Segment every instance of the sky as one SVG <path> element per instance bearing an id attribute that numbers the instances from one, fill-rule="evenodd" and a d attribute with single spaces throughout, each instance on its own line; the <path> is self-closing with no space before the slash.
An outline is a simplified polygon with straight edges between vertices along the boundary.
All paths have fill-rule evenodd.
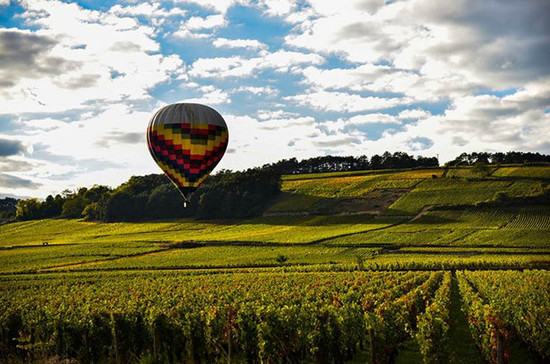
<path id="1" fill-rule="evenodd" d="M 149 154 L 145 140 L 146 125 L 156 110 L 170 103 L 192 102 L 210 105 L 224 117 L 230 130 L 229 148 L 217 169 L 240 170 L 294 157 L 300 159 L 324 155 L 369 155 L 400 151 L 430 157 L 438 155 L 442 164 L 463 152 L 484 151 L 530 151 L 550 154 L 550 0 L 343 0 L 220 0 L 116 1 L 0 0 L 0 195 L 44 197 L 69 189 L 97 184 L 116 186 L 133 176 L 161 172 Z"/>

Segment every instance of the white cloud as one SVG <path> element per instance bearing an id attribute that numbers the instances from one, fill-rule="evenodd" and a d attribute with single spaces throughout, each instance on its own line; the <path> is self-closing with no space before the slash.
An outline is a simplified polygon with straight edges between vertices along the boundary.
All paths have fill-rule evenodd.
<path id="1" fill-rule="evenodd" d="M 268 48 L 265 44 L 253 39 L 237 39 L 217 38 L 213 43 L 214 46 L 218 48 L 242 48 L 255 49 L 262 50 Z"/>
<path id="2" fill-rule="evenodd" d="M 290 112 L 287 112 L 283 110 L 259 110 L 257 115 L 259 119 L 264 120 L 271 119 L 292 118 L 299 116 L 299 114 Z"/>
<path id="3" fill-rule="evenodd" d="M 259 3 L 266 8 L 266 14 L 273 16 L 281 16 L 286 15 L 292 11 L 296 5 L 295 1 L 291 0 L 264 0 Z"/>
<path id="4" fill-rule="evenodd" d="M 393 115 L 381 113 L 371 113 L 369 114 L 364 114 L 358 115 L 348 118 L 339 118 L 334 121 L 326 121 L 319 124 L 319 128 L 328 134 L 333 135 L 341 133 L 351 133 L 354 128 L 371 124 L 401 124 L 401 120 Z"/>
<path id="5" fill-rule="evenodd" d="M 230 7 L 239 4 L 246 5 L 250 1 L 246 0 L 211 0 L 207 1 L 199 0 L 174 0 L 175 3 L 191 4 L 195 4 L 204 8 L 208 9 L 213 10 L 218 13 L 225 14 Z"/>
<path id="6" fill-rule="evenodd" d="M 178 30 L 172 33 L 172 36 L 176 37 L 185 38 L 207 38 L 212 37 L 214 32 L 218 29 L 227 25 L 227 22 L 223 15 L 219 14 L 205 17 L 192 17 L 185 21 L 181 22 Z"/>
<path id="7" fill-rule="evenodd" d="M 242 86 L 232 90 L 235 92 L 248 92 L 257 95 L 274 96 L 278 94 L 278 90 L 275 89 L 269 86 L 260 87 L 246 86 Z"/>
<path id="8" fill-rule="evenodd" d="M 223 15 L 212 15 L 204 18 L 200 17 L 191 17 L 186 23 L 186 27 L 191 30 L 197 30 L 217 28 L 222 27 L 226 25 L 226 21 Z"/>
<path id="9" fill-rule="evenodd" d="M 200 103 L 210 105 L 229 103 L 232 103 L 228 93 L 220 89 L 218 89 L 213 86 L 204 86 L 199 88 L 203 93 L 202 97 L 193 98 L 189 98 L 185 100 L 185 102 L 192 103 Z"/>
<path id="10" fill-rule="evenodd" d="M 252 76 L 255 71 L 259 71 L 267 69 L 274 69 L 280 72 L 285 72 L 289 71 L 291 66 L 303 64 L 321 64 L 325 61 L 323 57 L 313 54 L 285 51 L 278 51 L 261 57 L 249 58 L 245 58 L 237 56 L 231 57 L 207 58 L 198 59 L 193 63 L 189 72 L 191 76 L 202 78 L 216 78 L 235 77 Z"/>
<path id="11" fill-rule="evenodd" d="M 311 107 L 315 109 L 327 111 L 350 112 L 356 112 L 368 110 L 378 110 L 391 108 L 396 106 L 409 104 L 413 100 L 406 98 L 393 98 L 367 97 L 363 97 L 359 95 L 340 92 L 317 91 L 305 94 L 290 96 L 283 98 L 286 100 L 295 102 L 300 105 Z"/>
<path id="12" fill-rule="evenodd" d="M 419 109 L 405 109 L 398 114 L 398 118 L 401 119 L 423 119 L 428 117 L 431 116 L 431 113 L 425 110 Z"/>
<path id="13" fill-rule="evenodd" d="M 176 16 L 185 16 L 187 12 L 183 9 L 178 8 L 174 7 L 170 9 L 162 8 L 160 3 L 142 3 L 138 5 L 133 6 L 129 6 L 115 5 L 109 9 L 109 12 L 117 15 L 138 16 L 142 16 L 161 19 Z"/>
<path id="14" fill-rule="evenodd" d="M 433 96 L 446 97 L 462 96 L 478 88 L 504 88 L 517 87 L 535 79 L 539 75 L 550 71 L 549 63 L 544 61 L 550 51 L 550 35 L 542 25 L 550 9 L 550 5 L 544 1 L 534 1 L 527 7 L 523 1 L 510 1 L 503 4 L 491 1 L 480 3 L 474 0 L 447 1 L 413 0 L 407 2 L 359 1 L 348 1 L 343 3 L 320 1 L 310 1 L 319 16 L 303 23 L 285 38 L 288 45 L 322 53 L 340 55 L 353 62 L 364 64 L 383 62 L 390 65 L 392 72 L 404 71 L 411 73 L 409 81 L 402 86 L 415 86 L 412 94 L 420 90 L 425 97 Z M 489 19 L 485 14 L 494 14 Z M 436 92 L 426 91 L 435 88 Z"/>
<path id="15" fill-rule="evenodd" d="M 106 100 L 111 101 L 149 99 L 148 90 L 159 83 L 181 74 L 185 69 L 179 57 L 171 55 L 166 56 L 159 54 L 159 44 L 152 39 L 153 31 L 150 27 L 140 25 L 135 19 L 83 9 L 74 4 L 69 4 L 57 1 L 36 1 L 23 2 L 26 11 L 23 16 L 30 25 L 39 28 L 35 31 L 11 29 L 0 30 L 0 40 L 9 45 L 12 62 L 7 61 L 0 65 L 0 75 L 3 80 L 15 80 L 0 86 L 0 94 L 3 100 L 1 113 L 56 112 L 79 108 L 89 108 L 90 100 Z M 23 62 L 19 59 L 26 52 L 32 52 Z M 29 67 L 24 70 L 20 69 L 26 62 Z"/>
<path id="16" fill-rule="evenodd" d="M 352 124 L 359 125 L 372 124 L 376 123 L 381 124 L 399 124 L 400 122 L 395 116 L 387 114 L 379 113 L 375 113 L 371 114 L 357 115 L 347 119 L 347 123 Z"/>

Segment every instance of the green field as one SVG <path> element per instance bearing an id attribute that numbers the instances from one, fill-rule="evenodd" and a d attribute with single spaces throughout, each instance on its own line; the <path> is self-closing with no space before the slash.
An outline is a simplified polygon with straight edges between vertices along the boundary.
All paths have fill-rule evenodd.
<path id="1" fill-rule="evenodd" d="M 16 222 L 0 226 L 0 361 L 5 362 L 189 362 L 370 362 L 373 355 L 381 362 L 495 362 L 499 347 L 512 362 L 535 363 L 549 361 L 550 253 L 550 206 L 541 202 L 550 185 L 550 167 L 492 166 L 489 175 L 483 178 L 468 168 L 353 172 L 283 176 L 282 193 L 261 217 L 245 220 L 194 221 L 190 219 L 125 223 L 95 223 L 70 218 Z M 451 341 L 461 341 L 460 353 Z"/>

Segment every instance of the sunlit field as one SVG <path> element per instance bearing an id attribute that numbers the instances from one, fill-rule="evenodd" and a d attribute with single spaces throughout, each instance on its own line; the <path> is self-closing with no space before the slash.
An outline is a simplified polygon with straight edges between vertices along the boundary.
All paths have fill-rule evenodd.
<path id="1" fill-rule="evenodd" d="M 78 219 L 52 219 L 18 222 L 0 226 L 0 360 L 15 362 L 74 359 L 79 362 L 371 362 L 374 356 L 379 363 L 495 362 L 503 354 L 510 362 L 535 363 L 550 360 L 549 324 L 550 311 L 550 207 L 536 203 L 536 198 L 549 188 L 550 167 L 495 166 L 483 177 L 468 168 L 382 171 L 284 176 L 281 194 L 263 215 L 252 219 L 195 221 L 191 219 L 110 223 L 88 222 Z"/>

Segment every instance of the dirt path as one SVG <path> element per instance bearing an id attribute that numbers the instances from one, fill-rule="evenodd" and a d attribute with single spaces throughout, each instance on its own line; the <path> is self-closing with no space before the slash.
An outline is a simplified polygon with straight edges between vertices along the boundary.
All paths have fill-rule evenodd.
<path id="1" fill-rule="evenodd" d="M 411 218 L 408 222 L 410 222 L 414 221 L 418 219 L 422 216 L 423 216 L 426 211 L 428 211 L 431 206 L 424 206 L 415 216 Z"/>
<path id="2" fill-rule="evenodd" d="M 482 364 L 481 355 L 477 349 L 470 332 L 467 317 L 461 308 L 462 304 L 462 299 L 459 290 L 457 277 L 453 275 L 451 289 L 451 328 L 449 334 L 450 349 L 451 349 L 450 363 L 457 364 Z"/>

